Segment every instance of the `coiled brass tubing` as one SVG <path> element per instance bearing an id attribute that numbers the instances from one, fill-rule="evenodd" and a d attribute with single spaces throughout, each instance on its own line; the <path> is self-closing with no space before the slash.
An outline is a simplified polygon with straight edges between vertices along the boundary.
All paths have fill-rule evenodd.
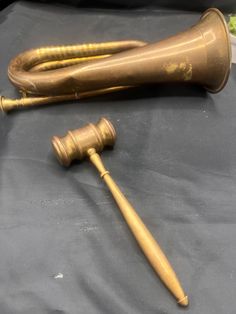
<path id="1" fill-rule="evenodd" d="M 23 97 L 16 99 L 5 98 L 4 96 L 0 96 L 0 108 L 5 112 L 21 107 L 27 107 L 77 99 L 85 98 L 113 92 L 131 87 L 132 86 L 117 86 L 94 90 L 90 90 L 88 86 L 84 86 L 83 91 L 80 92 L 76 79 L 72 76 L 77 70 L 78 65 L 87 64 L 92 61 L 108 57 L 114 54 L 134 48 L 144 46 L 145 42 L 131 40 L 129 41 L 118 41 L 101 43 L 85 44 L 61 46 L 43 47 L 26 51 L 15 57 L 10 63 L 8 69 L 8 76 L 10 80 L 19 90 L 22 93 Z"/>

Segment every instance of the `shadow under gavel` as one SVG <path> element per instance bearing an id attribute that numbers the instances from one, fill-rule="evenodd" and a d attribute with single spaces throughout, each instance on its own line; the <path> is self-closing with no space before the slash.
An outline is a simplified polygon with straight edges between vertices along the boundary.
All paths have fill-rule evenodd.
<path id="1" fill-rule="evenodd" d="M 116 132 L 111 122 L 104 118 L 101 118 L 97 124 L 89 124 L 79 129 L 68 131 L 67 135 L 61 138 L 54 136 L 52 140 L 54 151 L 60 163 L 65 166 L 69 166 L 72 161 L 76 159 L 81 160 L 85 158 L 88 158 L 98 171 L 101 177 L 105 182 L 113 196 L 122 214 L 143 252 L 156 272 L 167 287 L 175 297 L 178 303 L 183 306 L 188 306 L 188 298 L 185 294 L 175 273 L 165 255 L 158 244 L 132 206 L 112 178 L 109 172 L 105 167 L 98 153 L 102 151 L 105 146 L 113 146 L 116 138 Z"/>

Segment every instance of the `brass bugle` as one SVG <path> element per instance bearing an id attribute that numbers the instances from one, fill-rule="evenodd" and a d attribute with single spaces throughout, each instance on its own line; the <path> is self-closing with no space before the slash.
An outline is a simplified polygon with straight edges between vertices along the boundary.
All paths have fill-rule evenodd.
<path id="1" fill-rule="evenodd" d="M 105 118 L 101 118 L 97 124 L 89 124 L 79 129 L 67 132 L 67 135 L 61 138 L 54 136 L 52 140 L 53 149 L 60 163 L 65 166 L 69 166 L 73 160 L 77 159 L 80 160 L 88 158 L 98 171 L 101 177 L 105 182 L 117 204 L 124 218 L 146 257 L 160 278 L 176 299 L 181 306 L 188 306 L 188 298 L 184 292 L 176 275 L 173 269 L 164 253 L 133 207 L 121 191 L 104 165 L 99 154 L 105 146 L 113 146 L 116 138 L 116 132 L 111 122 Z"/>
<path id="2" fill-rule="evenodd" d="M 125 88 L 146 84 L 180 82 L 202 85 L 207 90 L 214 93 L 219 92 L 226 84 L 231 69 L 231 47 L 227 25 L 223 15 L 218 9 L 211 8 L 203 13 L 198 23 L 185 31 L 156 43 L 150 44 L 138 41 L 126 41 L 56 47 L 49 47 L 30 50 L 20 54 L 10 62 L 8 69 L 9 80 L 23 93 L 23 99 L 10 99 L 1 97 L 0 106 L 3 111 L 9 111 L 15 108 L 31 106 L 65 100 L 78 99 L 116 91 Z"/>

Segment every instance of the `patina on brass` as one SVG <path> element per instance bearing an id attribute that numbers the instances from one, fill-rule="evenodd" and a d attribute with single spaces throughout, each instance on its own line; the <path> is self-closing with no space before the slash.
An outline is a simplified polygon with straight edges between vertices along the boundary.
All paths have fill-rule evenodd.
<path id="1" fill-rule="evenodd" d="M 111 176 L 109 172 L 105 167 L 98 153 L 102 151 L 105 146 L 113 146 L 116 138 L 116 134 L 113 126 L 110 121 L 102 117 L 96 125 L 90 123 L 82 128 L 71 131 L 69 131 L 67 135 L 61 138 L 54 136 L 52 140 L 52 144 L 56 155 L 60 163 L 65 166 L 69 166 L 72 161 L 76 159 L 81 160 L 87 157 L 98 171 L 101 177 L 105 182 L 113 196 L 121 212 L 129 227 L 145 255 L 154 269 L 166 286 L 176 298 L 178 303 L 183 306 L 188 306 L 188 298 L 185 294 L 174 271 L 160 247 L 125 196 L 123 194 Z"/>
<path id="2" fill-rule="evenodd" d="M 58 102 L 67 101 L 91 97 L 109 93 L 129 88 L 131 86 L 117 86 L 86 91 L 78 91 L 73 73 L 76 69 L 75 65 L 87 64 L 92 61 L 108 57 L 116 53 L 145 45 L 146 43 L 140 41 L 131 40 L 127 41 L 120 41 L 101 43 L 83 44 L 63 46 L 58 46 L 44 47 L 23 52 L 11 61 L 8 68 L 8 75 L 10 80 L 19 90 L 23 97 L 17 99 L 13 99 L 0 96 L 0 110 L 7 112 L 19 108 L 36 106 Z M 59 78 L 63 86 L 58 88 L 56 84 Z M 48 86 L 47 92 L 41 90 L 43 84 Z M 71 70 L 70 74 L 65 70 Z M 34 84 L 34 91 L 31 89 Z M 61 73 L 58 72 L 61 68 Z M 44 82 L 42 85 L 42 79 Z"/>
<path id="3" fill-rule="evenodd" d="M 41 48 L 24 52 L 10 62 L 8 70 L 9 80 L 21 91 L 26 95 L 30 96 L 30 100 L 21 99 L 13 100 L 2 97 L 0 104 L 3 111 L 8 111 L 18 107 L 23 107 L 71 99 L 78 99 L 104 93 L 111 92 L 125 88 L 151 83 L 176 82 L 184 82 L 202 85 L 210 92 L 219 92 L 225 85 L 229 75 L 231 64 L 231 48 L 227 26 L 223 15 L 219 10 L 212 8 L 204 12 L 198 23 L 186 31 L 174 36 L 153 44 L 147 44 L 143 42 L 133 41 L 116 42 L 58 47 Z"/>

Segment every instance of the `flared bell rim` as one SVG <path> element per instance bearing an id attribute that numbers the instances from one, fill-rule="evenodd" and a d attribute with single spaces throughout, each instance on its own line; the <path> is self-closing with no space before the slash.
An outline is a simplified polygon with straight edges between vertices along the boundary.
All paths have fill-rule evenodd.
<path id="1" fill-rule="evenodd" d="M 212 93 L 217 93 L 221 91 L 225 86 L 228 80 L 231 68 L 231 61 L 232 55 L 231 48 L 231 44 L 229 32 L 227 24 L 223 14 L 222 15 L 221 11 L 216 8 L 210 8 L 203 12 L 203 13 L 200 19 L 202 20 L 202 19 L 206 18 L 208 14 L 215 13 L 218 17 L 221 23 L 222 29 L 222 33 L 226 34 L 225 35 L 226 47 L 227 54 L 226 52 L 226 60 L 227 60 L 225 68 L 225 72 L 222 80 L 221 83 L 214 87 L 210 87 L 206 85 L 204 86 L 206 90 Z"/>

